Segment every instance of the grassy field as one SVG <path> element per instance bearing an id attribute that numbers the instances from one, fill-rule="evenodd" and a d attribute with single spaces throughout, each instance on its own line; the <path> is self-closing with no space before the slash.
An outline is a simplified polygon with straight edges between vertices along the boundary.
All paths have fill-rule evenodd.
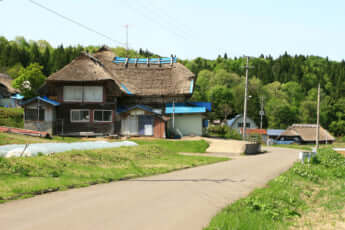
<path id="1" fill-rule="evenodd" d="M 157 174 L 171 171 L 181 169 L 228 160 L 225 158 L 221 158 L 197 156 L 186 156 L 177 154 L 177 152 L 204 152 L 208 145 L 201 141 L 190 142 L 186 141 L 182 141 L 174 142 L 173 146 L 170 141 L 137 141 L 142 145 L 134 147 L 125 147 L 108 149 L 88 150 L 75 150 L 57 154 L 50 156 L 43 156 L 20 158 L 0 158 L 0 203 L 10 200 L 24 198 L 48 192 L 86 186 L 94 184 Z"/>
<path id="2" fill-rule="evenodd" d="M 85 141 L 80 138 L 64 137 L 64 138 L 56 136 L 55 136 L 51 139 L 46 138 L 42 138 L 30 136 L 18 134 L 4 133 L 0 133 L 0 145 L 15 144 L 23 144 L 38 143 L 57 142 L 72 142 Z"/>
<path id="3" fill-rule="evenodd" d="M 175 151 L 176 152 L 200 153 L 205 153 L 207 148 L 209 147 L 209 145 L 205 140 L 191 141 L 178 141 L 162 139 L 148 140 L 143 140 L 133 139 L 133 141 L 141 145 L 150 145 L 154 144 L 159 146 L 163 146 Z"/>
<path id="4" fill-rule="evenodd" d="M 213 218 L 208 227 L 204 230 L 230 230 L 234 229 L 245 230 L 282 229 L 344 229 L 345 213 L 345 158 L 341 155 L 328 148 L 329 149 L 321 149 L 319 155 L 309 164 L 296 163 L 291 169 L 277 178 L 269 182 L 266 187 L 254 190 L 248 197 L 239 200 L 224 209 Z"/>

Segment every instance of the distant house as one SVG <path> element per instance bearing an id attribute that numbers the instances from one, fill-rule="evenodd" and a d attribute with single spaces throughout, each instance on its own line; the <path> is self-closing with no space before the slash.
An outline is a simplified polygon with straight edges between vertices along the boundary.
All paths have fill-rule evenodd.
<path id="1" fill-rule="evenodd" d="M 43 118 L 32 116 L 26 113 L 31 113 L 36 107 L 36 113 L 47 114 L 48 110 L 52 110 L 52 133 L 57 135 L 76 136 L 116 135 L 165 137 L 168 117 L 164 114 L 166 103 L 184 103 L 192 96 L 196 79 L 195 75 L 173 57 L 169 58 L 125 58 L 117 57 L 109 48 L 103 47 L 94 54 L 83 53 L 63 68 L 48 77 L 39 92 L 41 97 L 25 103 L 25 120 L 26 126 L 32 126 L 32 129 L 43 129 L 43 124 L 38 128 L 39 122 L 33 122 L 35 119 L 40 122 Z M 194 133 L 200 133 L 198 128 Z M 49 118 L 44 117 L 45 122 Z M 38 107 L 41 112 L 37 112 Z"/>
<path id="2" fill-rule="evenodd" d="M 280 141 L 293 141 L 297 143 L 304 144 L 312 144 L 316 142 L 316 130 L 317 126 L 314 124 L 293 124 L 293 125 L 287 128 L 287 130 L 280 134 L 280 135 L 278 139 Z M 320 143 L 332 143 L 336 140 L 335 139 L 328 131 L 320 126 L 320 134 L 319 139 Z"/>
<path id="3" fill-rule="evenodd" d="M 175 129 L 179 132 L 184 136 L 203 136 L 203 128 L 207 126 L 208 121 L 206 120 L 205 113 L 211 111 L 211 103 L 207 102 L 189 102 L 187 103 L 174 103 L 176 104 L 168 103 L 165 109 L 165 114 L 170 118 L 168 122 L 168 129 Z"/>
<path id="4" fill-rule="evenodd" d="M 238 130 L 236 131 L 241 132 L 241 130 L 243 127 L 243 116 L 242 114 L 238 114 L 233 118 L 232 119 L 227 121 L 227 125 L 233 129 Z M 258 127 L 255 122 L 251 118 L 247 117 L 246 120 L 246 128 L 251 129 L 257 129 Z"/>
<path id="5" fill-rule="evenodd" d="M 267 129 L 267 134 L 268 138 L 274 140 L 278 139 L 283 132 L 285 132 L 285 130 L 281 129 Z"/>
<path id="6" fill-rule="evenodd" d="M 12 78 L 9 76 L 5 74 L 1 74 L 0 72 L 0 106 L 3 107 L 17 107 L 17 103 L 18 98 L 20 99 L 24 98 L 22 97 L 19 98 L 19 95 L 17 95 L 19 92 L 20 91 L 12 87 Z"/>

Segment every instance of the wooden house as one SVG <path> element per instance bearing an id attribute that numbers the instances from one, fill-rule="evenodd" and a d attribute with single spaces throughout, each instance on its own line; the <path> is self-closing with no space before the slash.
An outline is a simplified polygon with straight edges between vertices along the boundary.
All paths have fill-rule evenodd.
<path id="1" fill-rule="evenodd" d="M 145 59 L 127 59 L 118 62 L 114 53 L 106 48 L 102 48 L 93 54 L 84 53 L 60 70 L 48 77 L 44 85 L 40 90 L 40 95 L 57 102 L 59 106 L 54 106 L 54 124 L 53 134 L 73 136 L 85 136 L 119 134 L 136 136 L 140 135 L 160 137 L 165 137 L 166 124 L 167 118 L 163 114 L 165 103 L 178 102 L 183 102 L 192 96 L 194 87 L 195 77 L 187 68 L 173 59 L 168 63 L 159 60 Z"/>

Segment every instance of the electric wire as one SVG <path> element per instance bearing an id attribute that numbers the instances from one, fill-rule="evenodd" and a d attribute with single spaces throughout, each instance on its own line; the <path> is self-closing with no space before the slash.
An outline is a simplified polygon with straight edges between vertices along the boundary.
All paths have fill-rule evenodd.
<path id="1" fill-rule="evenodd" d="M 117 40 L 114 39 L 109 36 L 94 29 L 79 22 L 60 13 L 37 2 L 32 0 L 27 0 L 31 3 L 47 11 L 76 25 L 84 29 L 94 33 L 111 41 L 115 43 L 117 43 L 121 45 L 121 46 L 125 46 L 126 44 Z"/>

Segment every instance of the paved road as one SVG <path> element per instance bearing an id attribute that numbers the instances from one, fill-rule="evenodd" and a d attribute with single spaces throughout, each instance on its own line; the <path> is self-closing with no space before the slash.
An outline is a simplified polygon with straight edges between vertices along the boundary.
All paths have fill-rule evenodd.
<path id="1" fill-rule="evenodd" d="M 297 158 L 298 150 L 273 148 L 269 149 L 269 153 L 254 156 L 240 157 L 230 161 L 154 176 L 132 180 L 92 186 L 85 188 L 47 194 L 24 200 L 14 201 L 0 205 L 0 230 L 7 230 L 47 230 L 64 229 L 103 230 L 108 229 L 125 230 L 129 229 L 156 230 L 194 230 L 198 230 L 207 225 L 212 217 L 221 209 L 230 203 L 246 195 L 256 187 L 263 186 L 270 180 L 289 168 Z"/>

